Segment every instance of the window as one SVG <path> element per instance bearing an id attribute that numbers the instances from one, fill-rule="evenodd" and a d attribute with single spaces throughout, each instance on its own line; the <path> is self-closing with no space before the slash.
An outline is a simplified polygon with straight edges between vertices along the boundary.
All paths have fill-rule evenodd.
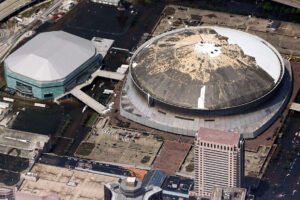
<path id="1" fill-rule="evenodd" d="M 16 82 L 16 90 L 24 94 L 32 94 L 32 87 L 24 84 L 20 82 Z"/>
<path id="2" fill-rule="evenodd" d="M 176 118 L 184 120 L 194 121 L 194 119 L 193 118 L 189 118 L 175 115 L 175 119 Z"/>
<path id="3" fill-rule="evenodd" d="M 48 98 L 53 98 L 53 94 L 51 93 L 47 93 L 49 94 L 44 94 L 44 98 L 50 99 Z"/>
<path id="4" fill-rule="evenodd" d="M 204 122 L 214 122 L 215 120 L 216 119 L 212 119 L 208 118 L 209 119 L 204 119 Z"/>

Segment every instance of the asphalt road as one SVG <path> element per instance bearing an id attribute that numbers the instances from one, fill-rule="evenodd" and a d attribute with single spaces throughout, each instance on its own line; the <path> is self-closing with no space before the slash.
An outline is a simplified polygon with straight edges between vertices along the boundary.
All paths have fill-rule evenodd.
<path id="1" fill-rule="evenodd" d="M 127 177 L 132 176 L 131 172 L 128 170 L 122 167 L 114 165 L 108 164 L 92 161 L 74 158 L 75 157 L 62 157 L 53 155 L 45 154 L 38 160 L 39 163 L 56 166 L 59 167 L 63 167 L 68 168 L 75 169 L 75 167 L 78 167 L 79 163 L 87 163 L 92 165 L 91 171 L 106 173 L 123 177 Z"/>

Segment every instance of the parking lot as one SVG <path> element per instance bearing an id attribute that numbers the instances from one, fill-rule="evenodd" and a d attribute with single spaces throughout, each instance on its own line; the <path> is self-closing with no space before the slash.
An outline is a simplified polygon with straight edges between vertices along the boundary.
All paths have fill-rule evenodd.
<path id="1" fill-rule="evenodd" d="M 191 144 L 181 142 L 173 141 L 165 141 L 159 154 L 155 160 L 153 164 L 153 168 L 156 169 L 162 170 L 168 174 L 169 175 L 175 175 L 176 173 L 179 169 L 191 148 Z"/>

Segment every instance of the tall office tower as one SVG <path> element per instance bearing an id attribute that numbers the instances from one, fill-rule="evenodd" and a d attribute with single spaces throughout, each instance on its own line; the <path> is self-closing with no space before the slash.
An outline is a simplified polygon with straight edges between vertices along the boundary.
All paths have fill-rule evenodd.
<path id="1" fill-rule="evenodd" d="M 197 196 L 204 197 L 210 197 L 211 194 L 215 186 L 224 187 L 241 187 L 244 174 L 244 140 L 242 139 L 240 134 L 224 132 L 222 131 L 204 128 L 200 128 L 196 135 L 195 150 L 195 156 L 194 160 L 195 164 L 195 192 Z"/>

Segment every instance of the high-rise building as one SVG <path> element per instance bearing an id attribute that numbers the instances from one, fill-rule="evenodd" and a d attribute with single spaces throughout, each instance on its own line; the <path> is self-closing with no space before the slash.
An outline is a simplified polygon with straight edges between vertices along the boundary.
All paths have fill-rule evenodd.
<path id="1" fill-rule="evenodd" d="M 210 197 L 214 187 L 216 186 L 223 187 L 241 187 L 244 174 L 244 140 L 242 139 L 240 134 L 234 133 L 227 133 L 222 131 L 204 128 L 200 128 L 196 135 L 195 150 L 195 156 L 194 160 L 195 164 L 195 192 L 198 196 L 203 197 Z"/>

